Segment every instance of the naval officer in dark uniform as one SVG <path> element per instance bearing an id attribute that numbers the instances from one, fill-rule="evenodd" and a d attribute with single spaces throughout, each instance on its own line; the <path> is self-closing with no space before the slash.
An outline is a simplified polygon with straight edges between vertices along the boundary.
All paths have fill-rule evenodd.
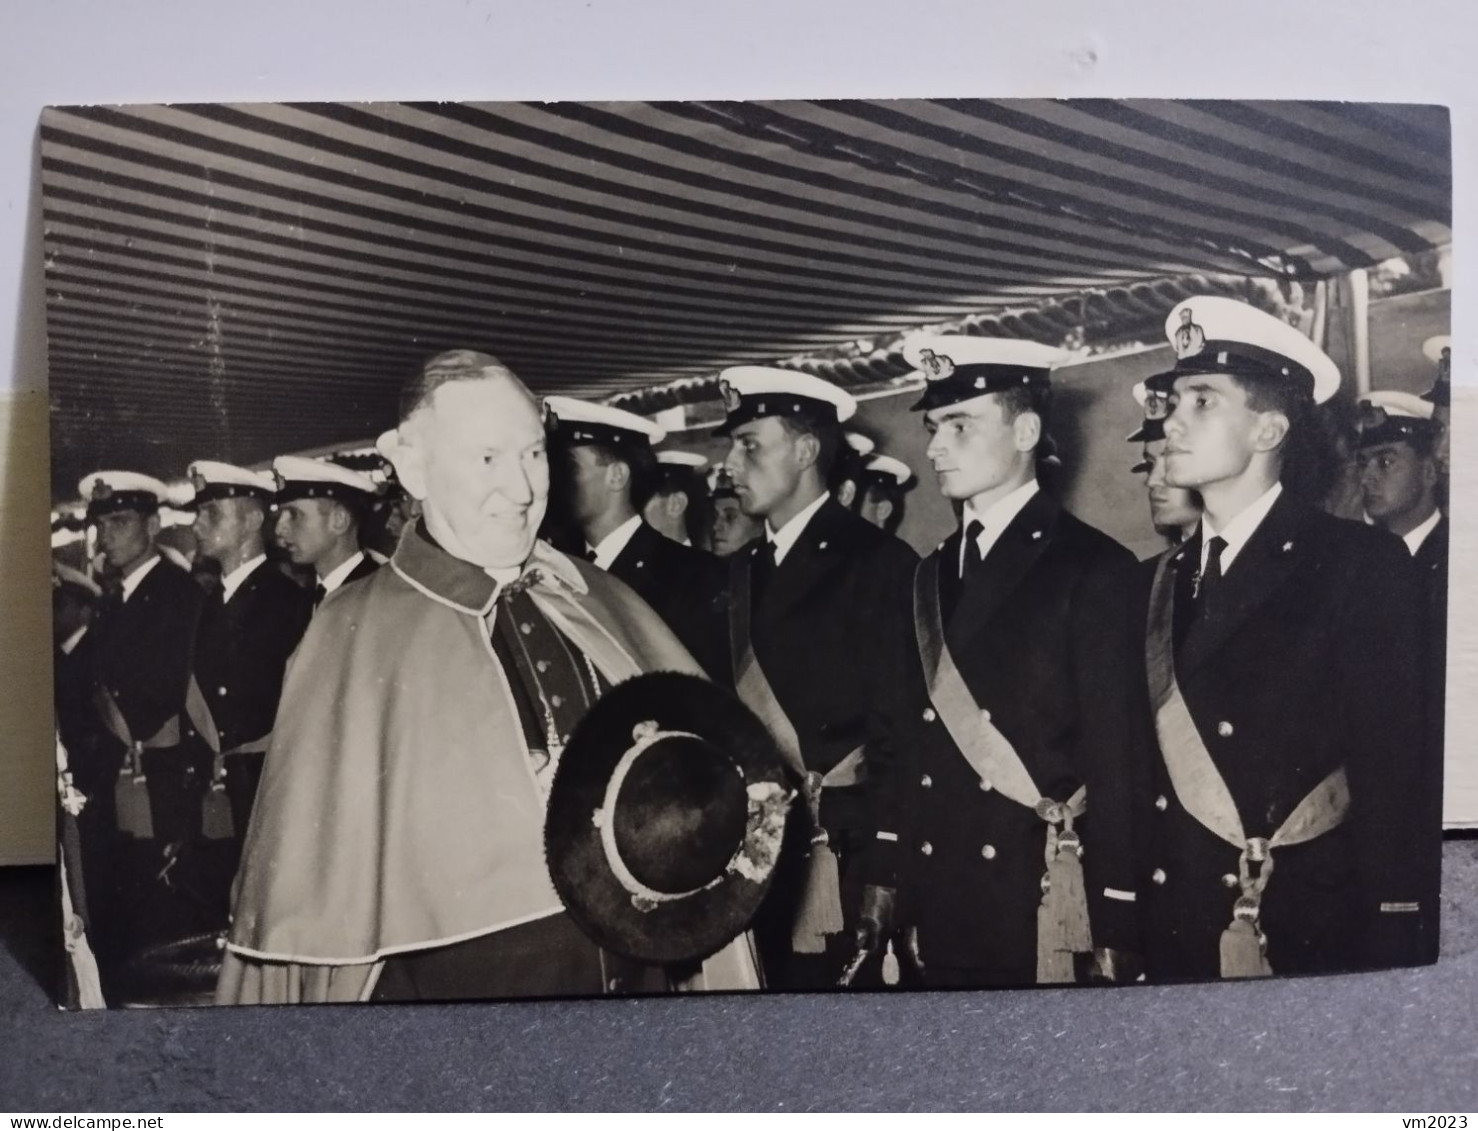
<path id="1" fill-rule="evenodd" d="M 280 694 L 285 667 L 312 615 L 310 594 L 267 563 L 265 540 L 276 495 L 273 475 L 213 461 L 198 461 L 189 467 L 197 515 L 194 525 L 200 555 L 220 564 L 221 586 L 206 599 L 195 644 L 193 675 L 198 698 L 192 696 L 191 729 L 212 754 L 212 788 L 223 788 L 229 800 L 236 844 L 244 838 Z M 209 718 L 199 717 L 201 704 Z"/>
<path id="2" fill-rule="evenodd" d="M 1132 394 L 1145 413 L 1141 426 L 1126 437 L 1126 441 L 1140 445 L 1141 460 L 1130 469 L 1133 474 L 1144 474 L 1152 524 L 1158 533 L 1177 545 L 1194 531 L 1200 517 L 1200 498 L 1192 491 L 1169 486 L 1166 480 L 1164 453 L 1165 444 L 1164 421 L 1168 413 L 1168 381 L 1141 383 L 1133 385 Z"/>
<path id="3" fill-rule="evenodd" d="M 1148 778 L 1150 749 L 1142 691 L 1133 671 L 1136 632 L 1130 609 L 1137 565 L 1129 551 L 1069 513 L 1037 483 L 1050 406 L 1050 370 L 1065 354 L 1032 342 L 921 335 L 905 342 L 905 355 L 926 377 L 925 394 L 915 405 L 932 437 L 927 450 L 943 495 L 961 505 L 961 527 L 922 562 L 910 584 L 915 620 L 893 646 L 888 735 L 893 754 L 870 783 L 879 832 L 897 846 L 894 860 L 879 852 L 866 907 L 880 914 L 864 920 L 864 946 L 884 937 L 894 887 L 912 956 L 928 986 L 1004 986 L 1073 981 L 1097 966 L 1100 977 L 1133 978 L 1139 954 L 1133 796 Z"/>
<path id="4" fill-rule="evenodd" d="M 183 845 L 198 835 L 204 778 L 182 738 L 181 715 L 184 706 L 192 642 L 203 594 L 187 573 L 162 557 L 155 546 L 166 488 L 158 479 L 134 473 L 108 471 L 91 474 L 79 484 L 104 562 L 104 593 L 76 655 L 85 671 L 90 716 L 75 749 L 67 752 L 75 786 L 89 799 L 78 820 L 105 992 L 112 994 L 117 962 L 146 938 L 159 891 L 154 881 Z"/>
<path id="5" fill-rule="evenodd" d="M 1356 458 L 1366 518 L 1400 537 L 1411 555 L 1423 592 L 1422 644 L 1426 657 L 1426 712 L 1428 743 L 1439 755 L 1428 759 L 1430 768 L 1440 770 L 1445 736 L 1446 636 L 1448 571 L 1448 523 L 1438 503 L 1443 480 L 1437 457 L 1438 430 L 1432 401 L 1411 394 L 1383 389 L 1361 399 L 1357 418 L 1359 430 Z M 1432 950 L 1427 960 L 1435 960 L 1440 893 L 1435 886 L 1422 897 L 1423 914 L 1431 919 L 1423 937 Z M 1441 827 L 1441 789 L 1438 781 L 1427 796 L 1434 809 L 1428 818 L 1428 827 Z M 1427 875 L 1434 882 L 1440 877 L 1440 864 L 1433 864 Z M 1429 843 L 1430 851 L 1440 854 L 1440 840 Z"/>
<path id="6" fill-rule="evenodd" d="M 1438 777 L 1424 739 L 1419 591 L 1407 552 L 1398 538 L 1382 529 L 1331 517 L 1298 496 L 1296 481 L 1283 482 L 1316 408 L 1336 393 L 1341 379 L 1332 361 L 1289 324 L 1230 298 L 1196 297 L 1177 305 L 1166 322 L 1166 335 L 1177 348 L 1164 453 L 1169 484 L 1199 492 L 1205 509 L 1195 535 L 1160 558 L 1147 598 L 1145 665 L 1160 748 L 1145 884 L 1149 975 L 1158 978 L 1246 977 L 1416 962 L 1433 953 L 1427 900 L 1435 889 L 1431 790 Z"/>
<path id="7" fill-rule="evenodd" d="M 763 536 L 730 558 L 730 641 L 738 693 L 776 735 L 808 804 L 793 806 L 791 831 L 772 893 L 754 928 L 771 987 L 813 989 L 834 986 L 848 957 L 862 879 L 858 855 L 877 842 L 859 784 L 866 775 L 872 708 L 880 701 L 877 662 L 883 641 L 903 630 L 907 615 L 907 584 L 917 557 L 908 546 L 840 506 L 825 486 L 842 441 L 840 424 L 855 412 L 855 399 L 835 385 L 802 373 L 756 366 L 726 369 L 720 379 L 727 415 L 720 431 L 731 443 L 725 465 L 745 514 L 764 520 Z"/>
<path id="8" fill-rule="evenodd" d="M 641 515 L 657 484 L 657 461 L 653 446 L 664 438 L 666 432 L 647 418 L 614 407 L 553 395 L 545 399 L 553 461 L 551 465 L 554 495 L 583 535 L 585 557 L 632 588 L 659 615 L 708 674 L 722 680 L 727 666 L 726 621 L 723 588 L 726 572 L 717 558 L 667 537 L 645 521 Z"/>
<path id="9" fill-rule="evenodd" d="M 279 543 L 295 566 L 311 566 L 316 576 L 311 598 L 315 608 L 343 585 L 367 578 L 379 567 L 375 559 L 363 551 L 359 533 L 379 490 L 370 476 L 330 461 L 283 455 L 273 461 L 277 510 L 274 532 Z"/>

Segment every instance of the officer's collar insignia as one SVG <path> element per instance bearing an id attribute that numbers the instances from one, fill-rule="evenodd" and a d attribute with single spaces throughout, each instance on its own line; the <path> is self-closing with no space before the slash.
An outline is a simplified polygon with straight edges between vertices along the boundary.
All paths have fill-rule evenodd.
<path id="1" fill-rule="evenodd" d="M 1294 547 L 1294 543 L 1291 541 L 1283 543 L 1282 551 L 1286 553 L 1292 551 Z"/>
<path id="2" fill-rule="evenodd" d="M 736 412 L 741 407 L 741 394 L 727 381 L 720 381 L 719 388 L 726 413 Z"/>
<path id="3" fill-rule="evenodd" d="M 932 349 L 925 349 L 920 352 L 919 364 L 928 381 L 936 381 L 945 379 L 951 376 L 955 370 L 955 364 L 950 356 L 935 353 Z"/>
<path id="4" fill-rule="evenodd" d="M 1191 309 L 1187 307 L 1182 313 L 1182 322 L 1175 332 L 1174 342 L 1177 358 L 1182 359 L 1196 356 L 1202 351 L 1206 342 L 1204 330 L 1194 321 Z"/>
<path id="5" fill-rule="evenodd" d="M 98 501 L 104 500 L 112 496 L 113 490 L 111 486 L 105 481 L 100 479 L 94 482 L 91 494 L 92 499 Z"/>

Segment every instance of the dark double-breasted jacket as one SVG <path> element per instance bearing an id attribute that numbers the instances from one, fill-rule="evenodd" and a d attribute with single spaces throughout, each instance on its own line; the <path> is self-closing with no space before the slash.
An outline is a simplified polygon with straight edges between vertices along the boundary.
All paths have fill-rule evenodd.
<path id="1" fill-rule="evenodd" d="M 1138 951 L 1134 798 L 1147 781 L 1152 754 L 1143 687 L 1134 670 L 1138 634 L 1130 606 L 1138 572 L 1131 553 L 1039 491 L 1013 519 L 966 582 L 959 579 L 961 532 L 957 531 L 936 550 L 945 640 L 976 705 L 1012 745 L 1042 796 L 1062 802 L 1086 786 L 1087 810 L 1074 824 L 1083 841 L 1089 916 L 1096 946 Z M 1025 984 L 1037 980 L 1037 909 L 1042 902 L 1047 826 L 1037 813 L 1004 795 L 966 760 L 932 702 L 913 624 L 892 650 L 887 751 L 870 783 L 880 828 L 897 832 L 897 857 L 877 853 L 878 882 L 899 884 L 902 916 L 917 929 L 920 955 L 927 967 L 977 973 L 982 984 Z"/>
<path id="2" fill-rule="evenodd" d="M 608 571 L 635 591 L 656 612 L 710 676 L 722 680 L 728 662 L 726 606 L 722 597 L 728 573 L 722 561 L 700 550 L 674 542 L 643 521 L 611 564 Z"/>
<path id="3" fill-rule="evenodd" d="M 1434 946 L 1435 921 L 1421 907 L 1436 892 L 1438 826 L 1433 792 L 1440 779 L 1423 714 L 1422 600 L 1409 554 L 1397 538 L 1377 528 L 1340 520 L 1305 505 L 1284 491 L 1235 559 L 1217 588 L 1215 615 L 1190 620 L 1202 541 L 1199 533 L 1161 558 L 1174 592 L 1182 642 L 1174 653 L 1175 677 L 1195 728 L 1226 785 L 1248 838 L 1271 838 L 1313 788 L 1343 766 L 1351 800 L 1343 823 L 1308 842 L 1272 849 L 1273 868 L 1261 897 L 1261 924 L 1273 973 L 1297 973 L 1420 961 Z M 1217 978 L 1220 941 L 1239 895 L 1239 849 L 1194 818 L 1172 785 L 1162 754 L 1147 816 L 1149 834 L 1144 880 L 1149 972 L 1156 977 Z M 1147 572 L 1141 591 L 1142 605 L 1151 591 Z"/>

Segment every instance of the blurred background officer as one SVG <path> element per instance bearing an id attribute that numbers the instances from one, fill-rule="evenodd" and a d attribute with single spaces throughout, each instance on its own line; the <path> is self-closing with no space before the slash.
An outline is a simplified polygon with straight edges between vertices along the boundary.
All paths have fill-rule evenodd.
<path id="1" fill-rule="evenodd" d="M 195 645 L 194 680 L 210 720 L 192 718 L 198 735 L 214 755 L 213 786 L 222 784 L 229 799 L 236 849 L 244 838 L 281 690 L 284 669 L 312 614 L 312 598 L 290 579 L 267 565 L 265 540 L 276 491 L 273 475 L 212 461 L 198 461 L 189 467 L 197 514 L 194 528 L 200 554 L 218 562 L 222 585 L 206 600 Z"/>
<path id="2" fill-rule="evenodd" d="M 1438 504 L 1444 484 L 1436 453 L 1437 442 L 1446 433 L 1436 421 L 1433 401 L 1395 391 L 1377 391 L 1360 401 L 1357 461 L 1367 519 L 1401 537 L 1413 559 L 1423 590 L 1425 609 L 1421 630 L 1426 658 L 1426 708 L 1428 743 L 1433 751 L 1445 750 L 1446 637 L 1449 541 L 1448 524 Z M 1424 935 L 1433 948 L 1437 940 L 1440 892 L 1435 885 L 1422 894 L 1422 915 L 1428 920 Z M 1440 808 L 1424 817 L 1423 829 L 1440 828 Z M 1440 780 L 1432 783 L 1430 798 L 1440 807 Z M 1435 882 L 1441 866 L 1433 862 L 1427 875 Z M 1440 772 L 1441 762 L 1431 757 L 1431 769 Z"/>
<path id="3" fill-rule="evenodd" d="M 91 912 L 99 924 L 97 939 L 105 990 L 115 990 L 119 962 L 156 925 L 160 887 L 155 883 L 181 846 L 199 834 L 203 780 L 182 742 L 181 713 L 184 705 L 192 643 L 202 599 L 201 591 L 184 571 L 160 556 L 155 545 L 165 484 L 136 473 L 107 471 L 91 474 L 78 485 L 104 561 L 103 596 L 80 648 L 87 675 L 90 716 L 87 736 L 68 757 L 75 785 L 89 800 L 79 819 Z M 135 846 L 119 840 L 124 829 L 143 842 Z M 124 805 L 122 826 L 115 799 Z"/>
<path id="4" fill-rule="evenodd" d="M 1286 478 L 1287 463 L 1341 382 L 1336 365 L 1295 328 L 1240 301 L 1196 296 L 1177 305 L 1166 322 L 1166 335 L 1177 350 L 1164 453 L 1169 484 L 1200 492 L 1204 511 L 1195 536 L 1160 557 L 1150 595 L 1146 659 L 1161 754 L 1151 825 L 1146 934 L 1150 974 L 1162 978 L 1249 977 L 1414 963 L 1435 952 L 1423 903 L 1434 889 L 1438 829 L 1433 784 L 1437 777 L 1423 724 L 1419 640 L 1421 605 L 1409 556 L 1399 539 L 1381 529 L 1327 515 Z"/>
<path id="5" fill-rule="evenodd" d="M 656 454 L 656 479 L 651 496 L 642 510 L 644 520 L 661 534 L 684 546 L 698 546 L 711 521 L 705 475 L 708 469 L 708 460 L 698 454 L 677 450 L 667 450 Z"/>
<path id="6" fill-rule="evenodd" d="M 1434 441 L 1434 453 L 1444 479 L 1450 475 L 1450 416 L 1451 394 L 1450 374 L 1451 364 L 1451 341 L 1449 335 L 1437 335 L 1422 343 L 1424 355 L 1438 366 L 1433 386 L 1421 397 L 1433 405 Z"/>
<path id="7" fill-rule="evenodd" d="M 712 510 L 710 548 L 714 555 L 721 558 L 729 557 L 760 536 L 763 530 L 763 520 L 747 515 L 741 505 L 731 477 L 721 466 L 713 474 L 710 500 Z"/>
<path id="8" fill-rule="evenodd" d="M 327 461 L 282 455 L 272 462 L 277 484 L 275 536 L 294 565 L 311 567 L 315 571 L 314 606 L 343 585 L 369 576 L 379 566 L 362 551 L 358 532 L 378 492 L 375 483 L 365 474 Z"/>
<path id="9" fill-rule="evenodd" d="M 857 511 L 860 517 L 889 534 L 896 534 L 904 518 L 904 497 L 911 484 L 912 470 L 899 459 L 882 454 L 873 454 L 864 460 L 860 478 Z"/>
<path id="10" fill-rule="evenodd" d="M 1136 383 L 1132 390 L 1135 400 L 1145 410 L 1145 417 L 1140 427 L 1126 437 L 1127 442 L 1141 444 L 1141 459 L 1130 471 L 1136 474 L 1144 474 L 1152 522 L 1157 532 L 1177 545 L 1192 533 L 1200 517 L 1200 499 L 1194 492 L 1170 486 L 1166 481 L 1163 454 L 1165 446 L 1164 419 L 1168 412 L 1168 393 L 1163 387 L 1150 390 L 1145 383 Z"/>
<path id="11" fill-rule="evenodd" d="M 764 522 L 763 535 L 730 560 L 730 638 L 738 694 L 765 722 L 779 743 L 807 804 L 793 806 L 786 850 L 772 892 L 754 928 L 772 987 L 816 989 L 835 985 L 851 951 L 850 931 L 861 892 L 861 871 L 854 858 L 875 841 L 859 782 L 863 776 L 882 644 L 906 628 L 908 582 L 917 559 L 910 547 L 846 510 L 826 488 L 843 442 L 841 424 L 855 412 L 855 399 L 834 384 L 794 371 L 745 365 L 720 374 L 727 419 L 718 431 L 731 442 L 725 463 L 744 513 Z"/>
<path id="12" fill-rule="evenodd" d="M 552 494 L 581 532 L 585 545 L 585 557 L 632 588 L 660 616 L 707 673 L 721 678 L 727 667 L 725 608 L 722 599 L 725 569 L 711 556 L 666 537 L 644 521 L 641 512 L 652 497 L 659 478 L 653 445 L 665 438 L 663 430 L 645 417 L 609 406 L 554 395 L 544 401 L 550 431 Z"/>
<path id="13" fill-rule="evenodd" d="M 904 354 L 926 377 L 925 395 L 915 404 L 931 436 L 927 452 L 945 497 L 961 505 L 961 527 L 920 565 L 912 584 L 914 622 L 892 645 L 889 751 L 869 780 L 880 836 L 896 853 L 877 852 L 864 909 L 861 945 L 874 948 L 887 934 L 895 895 L 916 943 L 908 948 L 927 986 L 1005 986 L 1074 981 L 1097 955 L 1100 976 L 1133 978 L 1139 965 L 1133 790 L 1147 779 L 1150 754 L 1143 699 L 1133 669 L 1138 626 L 1130 611 L 1137 567 L 1130 552 L 1068 512 L 1039 485 L 1038 467 L 1046 457 L 1051 368 L 1064 358 L 1062 351 L 1027 341 L 921 335 L 905 341 Z"/>

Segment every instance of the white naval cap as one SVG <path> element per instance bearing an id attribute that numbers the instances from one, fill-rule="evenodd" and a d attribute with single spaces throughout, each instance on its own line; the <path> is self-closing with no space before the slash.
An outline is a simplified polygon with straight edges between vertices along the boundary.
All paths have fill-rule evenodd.
<path id="1" fill-rule="evenodd" d="M 80 481 L 78 491 L 81 498 L 87 502 L 87 517 L 93 519 L 101 515 L 132 509 L 142 514 L 154 514 L 170 496 L 169 488 L 159 479 L 135 472 L 107 470 L 91 473 Z"/>
<path id="2" fill-rule="evenodd" d="M 912 477 L 912 470 L 907 464 L 896 458 L 882 454 L 870 456 L 864 464 L 864 472 L 867 478 L 885 485 L 904 486 Z"/>
<path id="3" fill-rule="evenodd" d="M 666 438 L 665 430 L 646 417 L 615 407 L 564 396 L 548 396 L 543 399 L 546 428 L 551 435 L 571 445 L 599 443 L 603 444 L 653 446 Z"/>
<path id="4" fill-rule="evenodd" d="M 669 449 L 658 453 L 656 459 L 659 464 L 675 468 L 689 468 L 695 473 L 701 473 L 707 470 L 709 463 L 708 459 L 696 453 L 673 449 Z"/>
<path id="5" fill-rule="evenodd" d="M 253 498 L 269 504 L 275 499 L 276 481 L 271 471 L 255 471 L 218 461 L 199 460 L 190 464 L 187 473 L 194 490 L 193 502 L 196 506 L 213 500 L 238 497 Z"/>
<path id="6" fill-rule="evenodd" d="M 876 446 L 874 441 L 869 437 L 861 433 L 849 430 L 844 433 L 844 439 L 849 448 L 859 456 L 865 457 L 871 455 L 875 450 Z"/>
<path id="7" fill-rule="evenodd" d="M 277 502 L 286 502 L 302 498 L 329 498 L 348 503 L 362 503 L 373 499 L 377 493 L 376 483 L 367 475 L 328 461 L 296 456 L 279 456 L 272 461 Z"/>
<path id="8" fill-rule="evenodd" d="M 1160 387 L 1152 388 L 1145 382 L 1136 382 L 1131 389 L 1132 396 L 1143 411 L 1144 416 L 1139 427 L 1125 437 L 1127 442 L 1150 443 L 1165 439 L 1164 422 L 1169 413 L 1168 391 Z"/>
<path id="9" fill-rule="evenodd" d="M 800 371 L 760 366 L 738 366 L 725 369 L 720 374 L 719 386 L 727 417 L 714 435 L 727 435 L 735 428 L 750 421 L 772 416 L 800 416 L 841 424 L 855 415 L 857 403 L 854 397 L 833 383 Z"/>
<path id="10" fill-rule="evenodd" d="M 1424 341 L 1422 347 L 1423 354 L 1429 361 L 1436 363 L 1442 360 L 1444 351 L 1451 351 L 1451 336 L 1445 334 L 1431 337 Z"/>
<path id="11" fill-rule="evenodd" d="M 1175 369 L 1148 378 L 1148 387 L 1168 390 L 1177 378 L 1189 375 L 1221 372 L 1285 380 L 1306 391 L 1317 405 L 1326 402 L 1340 389 L 1341 375 L 1333 360 L 1296 328 L 1275 316 L 1236 299 L 1220 296 L 1196 296 L 1181 301 L 1170 311 L 1165 324 L 1165 334 L 1177 357 Z"/>
<path id="12" fill-rule="evenodd" d="M 95 580 L 83 572 L 61 562 L 54 561 L 52 566 L 53 574 L 52 583 L 54 588 L 59 588 L 65 585 L 69 585 L 84 590 L 94 598 L 102 596 L 101 587 Z"/>
<path id="13" fill-rule="evenodd" d="M 1028 340 L 920 333 L 907 336 L 902 345 L 903 358 L 926 379 L 924 396 L 911 407 L 911 411 L 925 411 L 1020 387 L 1047 387 L 1050 383 L 1050 370 L 1072 357 L 1069 351 Z"/>
<path id="14" fill-rule="evenodd" d="M 1393 390 L 1374 391 L 1360 399 L 1357 412 L 1357 425 L 1360 448 L 1379 444 L 1408 441 L 1417 437 L 1431 437 L 1434 432 L 1433 419 L 1435 406 L 1432 402 L 1414 394 Z"/>

